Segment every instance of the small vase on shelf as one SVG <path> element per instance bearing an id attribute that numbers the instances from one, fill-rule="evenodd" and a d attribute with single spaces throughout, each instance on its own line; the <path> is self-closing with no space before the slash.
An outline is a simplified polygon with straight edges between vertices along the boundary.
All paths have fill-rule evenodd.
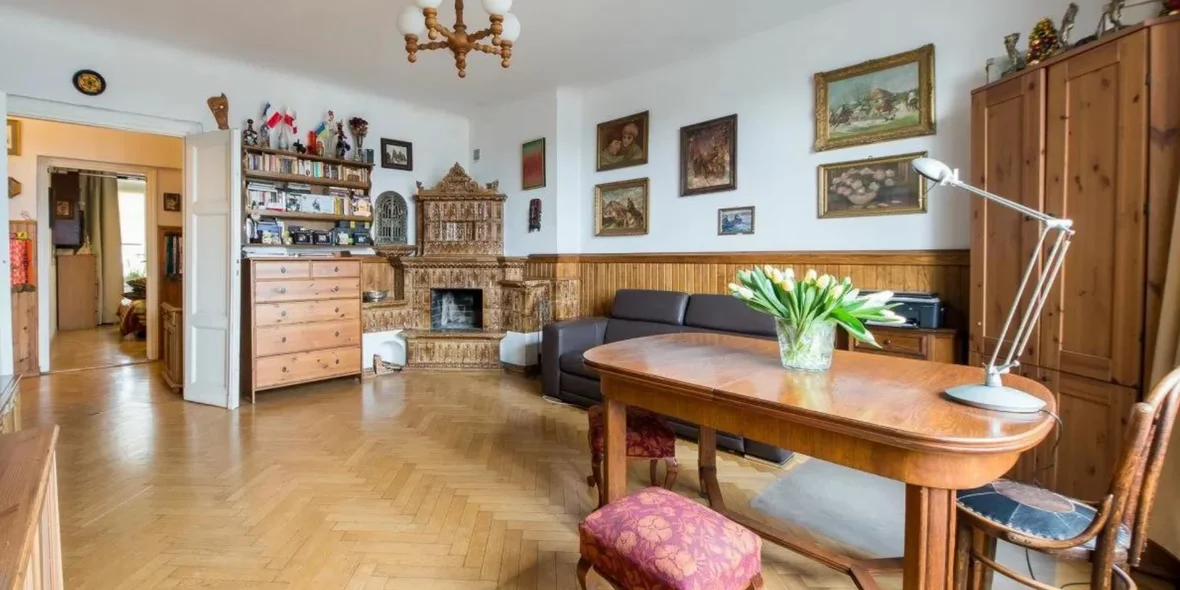
<path id="1" fill-rule="evenodd" d="M 834 351 L 836 325 L 844 328 L 851 337 L 874 346 L 876 342 L 864 323 L 869 321 L 888 324 L 903 323 L 904 319 L 892 311 L 888 302 L 894 294 L 885 290 L 862 296 L 849 277 L 840 281 L 829 275 L 818 276 L 814 270 L 809 270 L 803 279 L 796 281 L 792 269 L 781 270 L 768 266 L 738 272 L 738 282 L 729 284 L 730 293 L 753 309 L 774 317 L 781 365 L 788 370 L 822 372 L 831 367 Z"/>

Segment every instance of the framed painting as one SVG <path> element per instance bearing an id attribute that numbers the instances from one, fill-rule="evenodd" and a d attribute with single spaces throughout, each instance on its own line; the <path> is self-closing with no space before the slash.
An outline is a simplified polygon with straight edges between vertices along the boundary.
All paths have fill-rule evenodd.
<path id="1" fill-rule="evenodd" d="M 681 145 L 680 164 L 681 196 L 688 196 L 732 190 L 736 190 L 737 158 L 737 114 L 681 128 Z"/>
<path id="2" fill-rule="evenodd" d="M 934 45 L 927 45 L 914 50 L 815 75 L 815 110 L 816 128 L 815 151 L 821 151 L 926 135 L 935 134 L 934 105 Z"/>
<path id="3" fill-rule="evenodd" d="M 543 137 L 523 144 L 522 149 L 522 190 L 529 190 L 546 187 L 546 141 Z"/>
<path id="4" fill-rule="evenodd" d="M 6 144 L 8 156 L 17 156 L 21 155 L 21 121 L 13 119 L 6 119 Z"/>
<path id="5" fill-rule="evenodd" d="M 411 171 L 413 170 L 413 147 L 411 142 L 382 138 L 381 141 L 381 166 L 384 168 Z"/>
<path id="6" fill-rule="evenodd" d="M 604 171 L 648 164 L 649 111 L 640 113 L 598 124 L 596 150 L 597 171 Z"/>
<path id="7" fill-rule="evenodd" d="M 73 219 L 75 216 L 75 207 L 73 202 L 68 200 L 56 200 L 54 203 L 54 219 L 63 220 Z"/>
<path id="8" fill-rule="evenodd" d="M 823 165 L 819 166 L 818 195 L 819 218 L 870 216 L 925 213 L 927 209 L 926 184 L 920 175 L 912 169 L 912 163 L 915 159 L 927 156 L 925 152 Z"/>
<path id="9" fill-rule="evenodd" d="M 164 211 L 173 212 L 180 212 L 182 208 L 182 197 L 180 193 L 166 193 L 163 194 L 163 207 Z"/>
<path id="10" fill-rule="evenodd" d="M 747 206 L 745 207 L 724 208 L 718 210 L 718 235 L 722 236 L 735 235 L 750 235 L 754 234 L 755 221 L 755 206 Z"/>
<path id="11" fill-rule="evenodd" d="M 637 179 L 598 185 L 595 188 L 595 237 L 643 235 L 648 233 L 649 223 L 650 183 L 648 178 Z"/>

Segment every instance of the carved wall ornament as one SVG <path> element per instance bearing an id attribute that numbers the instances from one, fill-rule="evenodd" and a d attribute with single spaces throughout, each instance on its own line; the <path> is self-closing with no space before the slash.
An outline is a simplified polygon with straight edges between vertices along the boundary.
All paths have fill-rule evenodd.
<path id="1" fill-rule="evenodd" d="M 220 130 L 226 130 L 230 128 L 228 122 L 228 116 L 229 102 L 224 92 L 218 96 L 214 96 L 207 99 L 207 103 Z"/>

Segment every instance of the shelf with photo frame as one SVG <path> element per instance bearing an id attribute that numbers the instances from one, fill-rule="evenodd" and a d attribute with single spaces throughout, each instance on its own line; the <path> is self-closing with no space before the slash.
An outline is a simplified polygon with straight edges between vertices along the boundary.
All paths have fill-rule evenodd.
<path id="1" fill-rule="evenodd" d="M 249 247 L 267 246 L 286 247 L 368 246 L 372 221 L 371 180 L 372 164 L 248 146 L 242 149 L 242 187 L 244 199 L 243 245 Z M 301 236 L 330 234 L 331 243 L 294 243 L 297 229 Z M 289 243 L 273 243 L 272 240 L 285 240 Z M 263 244 L 264 228 L 268 234 Z"/>

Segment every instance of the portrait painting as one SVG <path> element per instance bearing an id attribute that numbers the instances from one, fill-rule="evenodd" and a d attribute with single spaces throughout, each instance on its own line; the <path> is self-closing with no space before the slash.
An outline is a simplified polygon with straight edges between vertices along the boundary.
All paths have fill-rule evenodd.
<path id="1" fill-rule="evenodd" d="M 597 126 L 597 172 L 648 164 L 649 111 L 640 113 L 602 123 Z"/>
<path id="2" fill-rule="evenodd" d="M 819 217 L 824 218 L 925 213 L 927 209 L 926 200 L 926 184 L 920 175 L 912 169 L 912 163 L 915 159 L 927 156 L 925 152 L 897 156 L 821 165 L 819 169 Z"/>
<path id="3" fill-rule="evenodd" d="M 750 235 L 754 234 L 755 215 L 755 207 L 751 206 L 744 207 L 724 208 L 718 210 L 718 235 L 726 236 L 729 235 Z"/>
<path id="4" fill-rule="evenodd" d="M 163 210 L 171 212 L 181 212 L 181 194 L 177 193 L 163 193 Z"/>
<path id="5" fill-rule="evenodd" d="M 75 208 L 73 202 L 66 200 L 56 200 L 54 203 L 54 219 L 73 219 L 75 216 Z"/>
<path id="6" fill-rule="evenodd" d="M 736 189 L 737 139 L 737 114 L 681 128 L 681 196 L 687 196 L 732 190 Z"/>
<path id="7" fill-rule="evenodd" d="M 545 156 L 546 144 L 545 139 L 541 138 L 522 144 L 522 190 L 529 190 L 546 187 L 546 163 Z"/>
<path id="8" fill-rule="evenodd" d="M 926 135 L 935 134 L 934 105 L 934 45 L 927 45 L 915 50 L 815 75 L 815 107 L 816 129 L 815 150 L 820 151 Z"/>
<path id="9" fill-rule="evenodd" d="M 6 119 L 6 139 L 7 155 L 12 156 L 19 156 L 21 153 L 21 121 L 13 119 Z"/>
<path id="10" fill-rule="evenodd" d="M 644 235 L 648 233 L 649 221 L 649 202 L 650 184 L 648 178 L 643 178 L 599 185 L 595 187 L 595 236 L 617 236 Z"/>
<path id="11" fill-rule="evenodd" d="M 411 171 L 413 170 L 413 143 L 391 139 L 381 138 L 381 166 L 384 168 Z"/>

